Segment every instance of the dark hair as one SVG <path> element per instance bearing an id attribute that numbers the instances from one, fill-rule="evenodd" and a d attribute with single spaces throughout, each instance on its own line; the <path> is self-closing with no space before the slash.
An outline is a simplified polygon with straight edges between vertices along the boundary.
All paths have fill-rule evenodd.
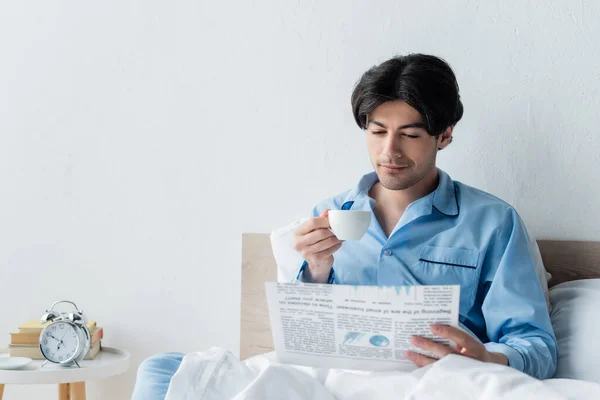
<path id="1" fill-rule="evenodd" d="M 443 60 L 432 55 L 416 54 L 410 54 L 403 56 L 397 56 L 371 68 L 363 74 L 360 80 L 356 85 L 352 94 L 351 101 L 354 118 L 361 129 L 366 129 L 367 116 L 377 107 L 387 101 L 402 100 L 415 109 L 422 115 L 423 121 L 429 134 L 435 136 L 441 134 L 450 126 L 455 125 L 463 116 L 463 106 L 460 100 L 459 87 L 451 67 Z"/>

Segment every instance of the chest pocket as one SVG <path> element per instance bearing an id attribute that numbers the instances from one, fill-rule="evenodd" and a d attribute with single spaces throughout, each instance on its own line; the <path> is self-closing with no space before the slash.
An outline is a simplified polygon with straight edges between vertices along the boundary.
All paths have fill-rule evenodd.
<path id="1" fill-rule="evenodd" d="M 479 279 L 480 269 L 479 251 L 466 249 L 424 245 L 421 250 L 418 263 L 415 267 L 415 272 L 419 277 L 423 284 L 434 285 L 460 285 L 460 312 L 464 314 L 469 311 L 474 302 Z"/>

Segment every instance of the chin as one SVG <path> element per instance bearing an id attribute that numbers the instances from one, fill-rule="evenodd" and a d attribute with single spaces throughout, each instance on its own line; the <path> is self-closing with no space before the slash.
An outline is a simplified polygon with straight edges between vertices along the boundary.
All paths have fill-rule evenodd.
<path id="1" fill-rule="evenodd" d="M 389 190 L 403 190 L 409 188 L 415 184 L 414 180 L 409 177 L 400 177 L 395 174 L 378 174 L 379 180 L 382 186 Z"/>
<path id="2" fill-rule="evenodd" d="M 404 190 L 409 188 L 414 185 L 409 183 L 393 182 L 381 182 L 382 186 L 389 190 Z"/>

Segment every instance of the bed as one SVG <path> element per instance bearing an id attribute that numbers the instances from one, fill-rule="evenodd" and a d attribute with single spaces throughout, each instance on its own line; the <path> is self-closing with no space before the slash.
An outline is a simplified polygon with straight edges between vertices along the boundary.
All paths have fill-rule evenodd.
<path id="1" fill-rule="evenodd" d="M 456 354 L 450 354 L 425 368 L 415 368 L 408 371 L 358 371 L 330 368 L 313 368 L 279 363 L 274 352 L 264 285 L 268 281 L 276 281 L 279 274 L 285 281 L 280 267 L 293 267 L 295 262 L 278 263 L 279 245 L 271 246 L 271 234 L 247 233 L 242 238 L 241 349 L 239 358 L 227 349 L 215 347 L 187 354 L 170 384 L 166 400 L 249 400 L 279 398 L 290 400 L 361 400 L 366 399 L 391 400 L 426 400 L 441 398 L 452 400 L 483 398 L 490 400 L 511 399 L 545 400 L 584 399 L 600 399 L 600 341 L 594 340 L 600 328 L 600 322 L 597 317 L 600 306 L 600 278 L 600 255 L 600 242 L 552 241 L 538 240 L 541 256 L 547 270 L 552 274 L 549 295 L 552 306 L 551 318 L 558 344 L 558 360 L 556 373 L 552 379 L 538 380 L 513 368 L 502 365 L 482 362 Z"/>
<path id="2" fill-rule="evenodd" d="M 277 280 L 277 268 L 271 247 L 269 234 L 257 233 L 245 233 L 242 238 L 242 278 L 240 357 L 242 360 L 274 350 L 270 328 L 268 312 L 264 288 L 264 282 Z M 600 278 L 600 242 L 582 241 L 537 240 L 546 269 L 552 274 L 552 278 L 549 282 L 549 288 L 561 283 L 583 279 Z"/>

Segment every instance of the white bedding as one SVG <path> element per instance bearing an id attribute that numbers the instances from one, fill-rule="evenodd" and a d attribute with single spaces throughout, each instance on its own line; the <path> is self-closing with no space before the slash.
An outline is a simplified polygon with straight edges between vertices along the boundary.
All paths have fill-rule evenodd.
<path id="1" fill-rule="evenodd" d="M 275 361 L 274 353 L 256 356 L 241 362 L 226 350 L 214 347 L 208 350 L 186 355 L 180 368 L 172 379 L 166 400 L 239 400 L 278 399 L 299 400 L 320 399 L 324 400 L 393 399 L 421 400 L 428 399 L 516 399 L 539 400 L 578 399 L 600 399 L 600 384 L 582 381 L 565 379 L 537 380 L 511 368 L 499 365 L 482 363 L 462 356 L 450 355 L 428 367 L 417 369 L 412 372 L 382 372 L 372 373 L 356 371 L 320 369 L 281 365 Z"/>

